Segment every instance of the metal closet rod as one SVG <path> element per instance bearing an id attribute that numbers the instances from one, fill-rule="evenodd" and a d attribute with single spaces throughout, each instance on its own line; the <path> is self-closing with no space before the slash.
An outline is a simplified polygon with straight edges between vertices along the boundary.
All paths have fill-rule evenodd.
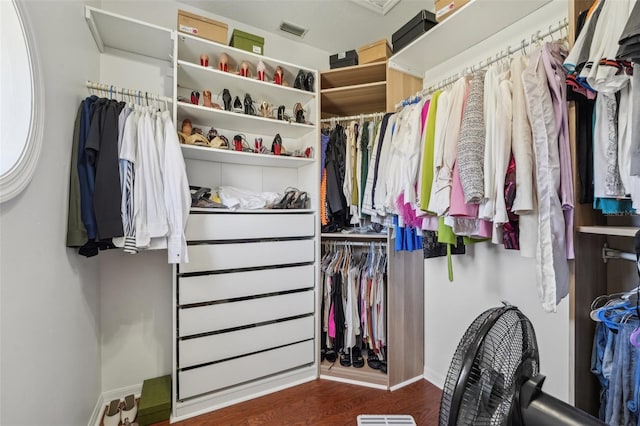
<path id="1" fill-rule="evenodd" d="M 626 260 L 636 262 L 637 260 L 636 254 L 622 251 L 615 249 L 610 248 L 605 244 L 602 250 L 602 258 L 605 263 L 610 259 L 615 259 Z"/>
<path id="2" fill-rule="evenodd" d="M 329 242 L 324 242 L 324 244 L 331 246 L 331 245 L 336 246 L 336 245 L 341 246 L 348 246 L 369 247 L 373 246 L 376 247 L 386 247 L 388 243 L 384 242 L 367 242 L 345 241 L 331 241 Z"/>
<path id="3" fill-rule="evenodd" d="M 164 96 L 136 90 L 127 89 L 113 85 L 106 84 L 87 81 L 86 86 L 87 88 L 96 90 L 104 92 L 108 94 L 117 94 L 135 97 L 141 100 L 152 100 L 172 103 L 173 102 L 172 98 Z"/>
<path id="4" fill-rule="evenodd" d="M 321 119 L 321 123 L 327 123 L 334 122 L 360 119 L 369 118 L 381 117 L 386 113 L 384 112 L 376 112 L 378 113 L 373 113 L 363 114 L 348 116 L 340 117 L 336 117 Z"/>
<path id="5" fill-rule="evenodd" d="M 555 26 L 550 25 L 546 31 L 540 30 L 532 34 L 530 38 L 521 40 L 520 46 L 513 48 L 509 45 L 506 50 L 502 50 L 494 56 L 469 67 L 465 67 L 462 72 L 452 75 L 429 87 L 418 92 L 414 96 L 407 98 L 399 103 L 394 107 L 397 109 L 408 103 L 412 103 L 411 98 L 419 98 L 443 88 L 453 83 L 465 75 L 473 73 L 475 71 L 486 68 L 490 65 L 516 53 L 519 51 L 525 53 L 525 48 L 543 39 L 544 37 L 549 36 L 568 27 L 569 23 L 568 19 L 564 18 Z"/>

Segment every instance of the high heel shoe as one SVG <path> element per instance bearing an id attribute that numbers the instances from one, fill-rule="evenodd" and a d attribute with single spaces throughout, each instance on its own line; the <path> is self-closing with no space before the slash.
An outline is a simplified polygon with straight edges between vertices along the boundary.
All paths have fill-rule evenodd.
<path id="1" fill-rule="evenodd" d="M 198 105 L 199 103 L 200 93 L 197 91 L 192 91 L 191 94 L 191 103 L 195 105 Z"/>
<path id="2" fill-rule="evenodd" d="M 201 54 L 200 57 L 200 65 L 206 67 L 208 67 L 209 63 L 209 56 L 205 54 Z"/>
<path id="3" fill-rule="evenodd" d="M 277 66 L 274 75 L 274 83 L 280 85 L 284 84 L 283 83 L 283 79 L 284 75 L 282 68 L 279 66 Z"/>
<path id="4" fill-rule="evenodd" d="M 246 93 L 244 99 L 244 113 L 248 115 L 256 115 L 256 112 L 253 101 L 250 95 L 251 94 Z"/>
<path id="5" fill-rule="evenodd" d="M 241 64 L 240 71 L 240 75 L 244 77 L 250 77 L 250 73 L 249 64 L 245 61 L 244 60 Z"/>
<path id="6" fill-rule="evenodd" d="M 287 188 L 284 195 L 281 199 L 281 200 L 271 205 L 270 208 L 277 209 L 286 209 L 290 205 L 291 201 L 295 196 L 296 192 L 299 192 L 295 189 L 289 188 Z"/>
<path id="7" fill-rule="evenodd" d="M 285 120 L 285 107 L 286 106 L 282 105 L 278 107 L 277 112 L 277 119 L 280 120 Z"/>
<path id="8" fill-rule="evenodd" d="M 227 111 L 231 111 L 231 104 L 232 98 L 228 89 L 225 88 L 223 91 L 222 98 L 223 98 L 224 108 Z"/>
<path id="9" fill-rule="evenodd" d="M 211 91 L 208 90 L 204 90 L 203 93 L 203 106 L 213 108 L 212 100 L 211 96 L 212 97 Z"/>
<path id="10" fill-rule="evenodd" d="M 262 61 L 259 61 L 258 65 L 257 66 L 257 74 L 258 80 L 263 81 L 265 80 L 265 75 L 266 67 Z"/>
<path id="11" fill-rule="evenodd" d="M 293 209 L 304 209 L 308 208 L 308 202 L 309 200 L 307 192 L 301 191 L 296 191 L 295 195 L 294 196 L 290 202 L 288 208 Z"/>
<path id="12" fill-rule="evenodd" d="M 276 134 L 272 143 L 271 152 L 275 155 L 281 155 L 282 151 L 282 139 L 280 135 Z"/>
<path id="13" fill-rule="evenodd" d="M 304 113 L 304 109 L 300 103 L 296 103 L 294 107 L 294 111 L 295 119 L 296 123 L 305 123 Z"/>
<path id="14" fill-rule="evenodd" d="M 268 102 L 264 101 L 263 100 L 260 104 L 259 110 L 262 117 L 267 118 L 273 118 L 272 115 L 272 107 Z"/>
<path id="15" fill-rule="evenodd" d="M 227 72 L 228 70 L 228 56 L 225 54 L 227 53 L 222 53 L 219 58 L 218 69 L 221 71 Z"/>
<path id="16" fill-rule="evenodd" d="M 243 105 L 238 96 L 236 96 L 234 100 L 233 107 L 233 111 L 236 112 L 243 113 Z"/>

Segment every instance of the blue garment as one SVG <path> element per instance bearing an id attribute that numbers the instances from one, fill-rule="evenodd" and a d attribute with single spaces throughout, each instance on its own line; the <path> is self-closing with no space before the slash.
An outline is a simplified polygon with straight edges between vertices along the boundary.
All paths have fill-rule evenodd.
<path id="1" fill-rule="evenodd" d="M 82 114 L 80 126 L 78 153 L 77 164 L 81 198 L 81 218 L 87 232 L 88 241 L 94 241 L 97 236 L 97 229 L 95 215 L 93 205 L 93 197 L 95 181 L 95 170 L 94 165 L 90 161 L 85 149 L 91 123 L 95 110 L 96 101 L 98 100 L 98 96 L 91 96 L 82 101 Z"/>
<path id="2" fill-rule="evenodd" d="M 321 164 L 320 173 L 321 179 L 324 172 L 325 165 L 326 151 L 330 140 L 330 136 L 323 133 L 321 135 Z"/>

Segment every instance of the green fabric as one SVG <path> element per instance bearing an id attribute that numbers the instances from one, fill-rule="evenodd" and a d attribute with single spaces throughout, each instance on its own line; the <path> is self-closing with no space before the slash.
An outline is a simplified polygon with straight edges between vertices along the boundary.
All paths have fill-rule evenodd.
<path id="1" fill-rule="evenodd" d="M 447 244 L 447 254 L 448 276 L 450 282 L 454 281 L 453 280 L 453 270 L 452 263 L 451 246 L 457 244 L 457 237 L 454 233 L 451 227 L 450 227 L 444 223 L 444 217 L 440 216 L 438 219 L 438 242 L 441 243 Z"/>
<path id="2" fill-rule="evenodd" d="M 423 165 L 421 179 L 420 210 L 428 211 L 428 206 L 429 204 L 434 173 L 433 167 L 434 157 L 435 129 L 435 124 L 437 109 L 438 99 L 442 91 L 436 91 L 431 97 L 426 125 L 426 127 L 423 156 Z"/>
<path id="3" fill-rule="evenodd" d="M 167 375 L 151 379 L 144 380 L 138 408 L 139 424 L 150 424 L 144 423 L 139 419 L 152 419 L 156 422 L 168 419 L 171 411 L 171 376 Z"/>
<path id="4" fill-rule="evenodd" d="M 369 131 L 369 122 L 365 122 L 363 125 L 361 137 L 361 158 L 362 156 L 360 174 L 361 178 L 360 180 L 361 184 L 360 193 L 360 208 L 362 205 L 362 200 L 364 199 L 364 195 L 368 171 L 369 151 L 368 153 Z"/>
<path id="5" fill-rule="evenodd" d="M 82 111 L 82 102 L 78 109 L 74 126 L 74 131 L 73 135 L 71 159 L 69 184 L 68 207 L 68 214 L 67 237 L 66 243 L 67 247 L 81 247 L 88 242 L 87 234 L 81 216 L 81 202 L 80 187 L 77 164 L 78 158 L 79 137 Z"/>

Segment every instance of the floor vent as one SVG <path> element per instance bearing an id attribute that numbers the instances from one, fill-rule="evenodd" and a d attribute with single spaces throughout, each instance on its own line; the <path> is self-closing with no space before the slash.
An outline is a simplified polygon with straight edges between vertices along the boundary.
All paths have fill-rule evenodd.
<path id="1" fill-rule="evenodd" d="M 372 426 L 376 425 L 391 426 L 416 426 L 415 421 L 412 416 L 408 415 L 359 415 L 357 418 L 358 423 L 356 424 L 359 426 Z"/>

